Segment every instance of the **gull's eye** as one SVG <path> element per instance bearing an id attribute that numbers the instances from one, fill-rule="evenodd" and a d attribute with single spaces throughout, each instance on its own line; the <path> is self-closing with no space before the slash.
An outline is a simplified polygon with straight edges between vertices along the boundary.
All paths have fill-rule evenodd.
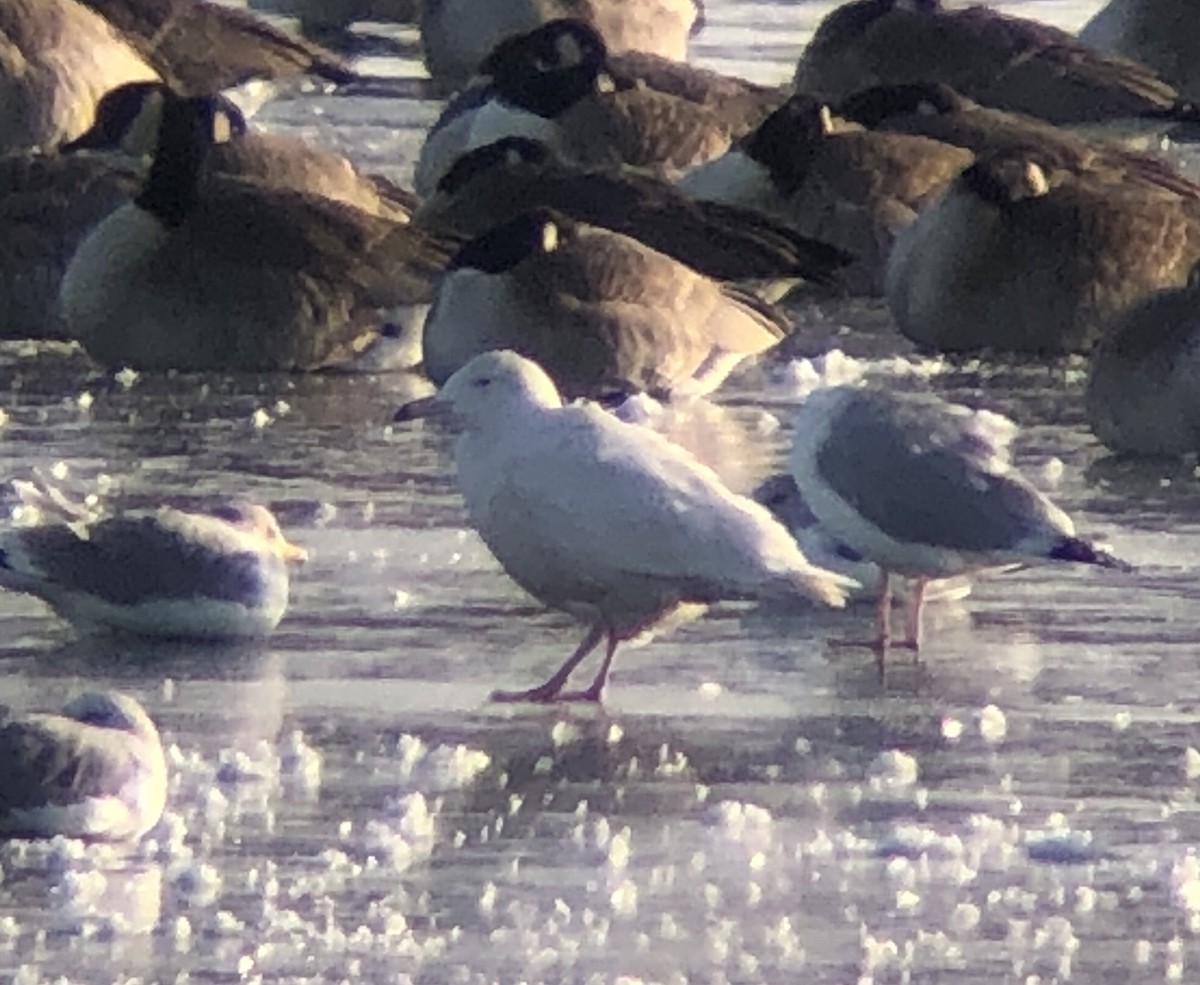
<path id="1" fill-rule="evenodd" d="M 492 380 L 490 377 L 481 377 L 475 379 L 472 384 L 475 388 L 486 388 L 491 384 Z"/>

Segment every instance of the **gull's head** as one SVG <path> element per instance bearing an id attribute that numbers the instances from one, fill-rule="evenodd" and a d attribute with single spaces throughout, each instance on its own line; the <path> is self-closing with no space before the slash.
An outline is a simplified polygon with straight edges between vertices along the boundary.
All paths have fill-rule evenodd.
<path id="1" fill-rule="evenodd" d="M 237 500 L 214 508 L 211 512 L 213 516 L 260 542 L 267 552 L 274 554 L 286 562 L 302 563 L 308 559 L 308 551 L 288 541 L 284 535 L 277 519 L 268 508 L 260 504 L 243 500 Z"/>
<path id="2" fill-rule="evenodd" d="M 122 731 L 148 738 L 157 736 L 157 730 L 153 722 L 138 701 L 131 696 L 115 691 L 85 692 L 72 699 L 62 710 L 63 716 L 77 722 L 95 727 Z"/>
<path id="3" fill-rule="evenodd" d="M 531 408 L 552 409 L 562 407 L 562 399 L 553 381 L 538 364 L 510 350 L 486 352 L 474 357 L 448 378 L 436 395 L 406 404 L 396 412 L 395 421 L 406 421 L 426 417 L 450 415 L 468 429 L 482 427 L 491 422 Z"/>

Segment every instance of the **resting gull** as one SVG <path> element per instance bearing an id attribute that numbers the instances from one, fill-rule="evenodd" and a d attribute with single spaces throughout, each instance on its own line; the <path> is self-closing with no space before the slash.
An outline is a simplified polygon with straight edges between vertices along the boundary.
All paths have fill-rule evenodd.
<path id="1" fill-rule="evenodd" d="M 797 412 L 791 469 L 797 485 L 817 520 L 833 538 L 880 566 L 884 573 L 878 598 L 877 635 L 869 644 L 881 654 L 890 643 L 890 577 L 898 573 L 914 580 L 904 647 L 919 649 L 924 585 L 929 579 L 950 577 L 980 568 L 1035 561 L 1072 561 L 1128 570 L 1129 565 L 1076 537 L 1071 519 L 1011 467 L 1008 445 L 1013 429 L 1001 434 L 983 415 L 930 394 L 902 393 L 845 385 L 817 390 Z"/>
<path id="2" fill-rule="evenodd" d="M 219 640 L 253 638 L 268 635 L 285 615 L 289 588 L 287 562 L 304 560 L 306 551 L 286 541 L 273 514 L 263 505 L 234 500 L 202 513 L 164 507 L 149 515 L 126 513 L 100 519 L 64 514 L 34 526 L 12 529 L 0 534 L 0 587 L 35 595 L 48 603 L 57 613 L 81 629 L 117 631 L 147 637 Z"/>
<path id="3" fill-rule="evenodd" d="M 653 630 L 669 619 L 699 613 L 705 604 L 728 599 L 808 597 L 832 606 L 843 606 L 851 580 L 811 565 L 788 533 L 763 506 L 729 491 L 714 474 L 681 448 L 648 429 L 619 421 L 590 404 L 565 406 L 550 377 L 535 363 L 507 350 L 479 354 L 451 376 L 436 396 L 405 405 L 396 413 L 399 421 L 449 411 L 463 428 L 457 447 L 458 482 L 475 528 L 511 577 L 539 600 L 575 615 L 590 626 L 584 640 L 555 674 L 540 686 L 524 691 L 494 693 L 496 701 L 600 701 L 617 645 Z M 564 691 L 570 674 L 604 640 L 608 647 L 592 684 L 580 692 Z"/>
<path id="4" fill-rule="evenodd" d="M 165 806 L 167 790 L 167 767 L 157 728 L 136 699 L 116 692 L 86 692 L 75 698 L 58 714 L 36 714 L 8 719 L 0 725 L 0 834 L 9 837 L 69 837 L 114 841 L 139 839 L 157 823 Z"/>

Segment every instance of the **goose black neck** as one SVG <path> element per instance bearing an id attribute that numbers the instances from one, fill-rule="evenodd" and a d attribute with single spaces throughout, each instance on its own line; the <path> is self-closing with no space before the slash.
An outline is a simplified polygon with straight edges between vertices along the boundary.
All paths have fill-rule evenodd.
<path id="1" fill-rule="evenodd" d="M 505 102 L 546 119 L 555 119 L 573 106 L 594 88 L 600 67 L 590 62 L 584 62 L 579 64 L 545 70 L 516 71 L 495 77 L 494 86 Z"/>
<path id="2" fill-rule="evenodd" d="M 213 129 L 218 107 L 216 101 L 208 97 L 170 99 L 164 107 L 157 148 L 145 185 L 135 201 L 137 205 L 159 218 L 165 225 L 173 227 L 181 224 L 196 205 L 201 172 L 214 138 Z"/>

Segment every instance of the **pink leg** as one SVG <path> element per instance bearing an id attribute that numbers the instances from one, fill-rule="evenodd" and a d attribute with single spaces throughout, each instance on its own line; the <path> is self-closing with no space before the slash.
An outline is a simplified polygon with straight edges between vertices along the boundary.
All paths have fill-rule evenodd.
<path id="1" fill-rule="evenodd" d="M 588 688 L 582 691 L 565 693 L 560 694 L 558 701 L 575 701 L 599 703 L 602 699 L 603 692 L 619 641 L 615 633 L 609 633 L 606 653 L 598 673 Z"/>
<path id="2" fill-rule="evenodd" d="M 571 674 L 580 663 L 596 648 L 605 634 L 605 629 L 599 624 L 595 624 L 589 631 L 577 648 L 554 675 L 537 687 L 523 691 L 494 691 L 490 699 L 497 702 L 527 702 L 550 703 L 560 700 L 561 693 Z M 616 645 L 610 642 L 610 650 L 602 670 L 604 676 Z M 603 687 L 603 679 L 599 684 Z"/>
<path id="3" fill-rule="evenodd" d="M 927 583 L 927 578 L 919 578 L 914 581 L 911 589 L 908 612 L 906 637 L 902 646 L 919 652 L 922 634 L 922 620 L 924 595 Z"/>
<path id="4" fill-rule="evenodd" d="M 831 646 L 839 648 L 866 648 L 874 650 L 881 658 L 890 644 L 891 586 L 889 573 L 884 570 L 876 607 L 876 636 L 869 640 L 844 640 L 836 639 L 828 641 Z"/>

